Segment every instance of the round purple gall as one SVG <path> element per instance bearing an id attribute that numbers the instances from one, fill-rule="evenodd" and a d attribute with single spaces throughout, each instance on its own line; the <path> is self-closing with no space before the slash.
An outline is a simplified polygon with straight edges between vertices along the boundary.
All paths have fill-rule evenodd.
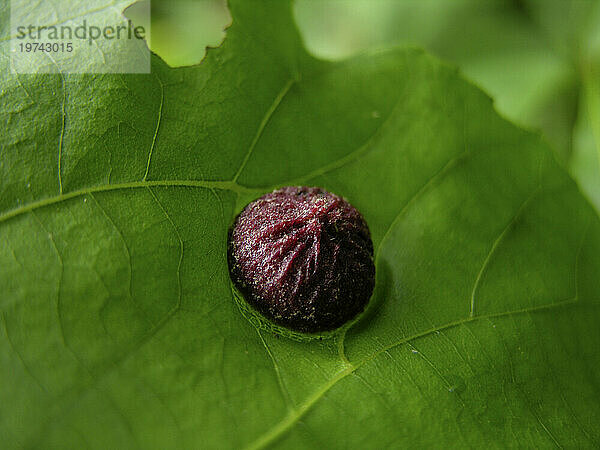
<path id="1" fill-rule="evenodd" d="M 375 271 L 372 242 L 367 224 L 361 214 L 345 199 L 317 187 L 284 187 L 261 197 L 247 205 L 234 221 L 228 235 L 228 262 L 232 281 L 247 302 L 256 310 L 271 321 L 288 329 L 305 333 L 318 333 L 334 330 L 354 318 L 363 311 L 371 296 L 375 282 Z"/>

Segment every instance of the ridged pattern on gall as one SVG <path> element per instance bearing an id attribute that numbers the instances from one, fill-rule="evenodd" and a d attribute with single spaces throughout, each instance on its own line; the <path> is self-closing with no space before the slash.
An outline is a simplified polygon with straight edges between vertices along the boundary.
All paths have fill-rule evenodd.
<path id="1" fill-rule="evenodd" d="M 315 333 L 336 329 L 363 311 L 373 291 L 375 280 L 375 268 L 373 258 L 373 246 L 367 224 L 361 214 L 343 198 L 319 188 L 311 187 L 285 187 L 268 194 L 247 205 L 237 217 L 229 232 L 228 261 L 232 280 L 247 302 L 263 315 L 275 323 L 296 331 Z"/>

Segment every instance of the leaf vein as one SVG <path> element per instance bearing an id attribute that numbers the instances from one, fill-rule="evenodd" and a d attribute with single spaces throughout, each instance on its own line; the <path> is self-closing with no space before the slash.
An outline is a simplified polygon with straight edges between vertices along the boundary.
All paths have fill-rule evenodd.
<path id="1" fill-rule="evenodd" d="M 181 270 L 181 265 L 183 260 L 184 254 L 184 242 L 174 222 L 168 213 L 151 188 L 147 187 L 148 190 L 151 194 L 154 200 L 158 205 L 166 217 L 175 232 L 179 242 L 179 257 L 177 269 L 178 291 L 178 299 L 175 307 L 177 311 L 180 307 L 182 302 L 182 293 Z"/>
<path id="2" fill-rule="evenodd" d="M 17 349 L 14 344 L 10 336 L 8 329 L 6 317 L 6 313 L 2 312 L 1 315 L 4 327 L 5 334 L 9 345 L 21 363 L 23 367 L 26 372 L 45 393 L 48 393 L 48 391 L 44 385 L 41 382 L 33 373 L 29 366 L 26 362 L 21 354 Z"/>
<path id="3" fill-rule="evenodd" d="M 146 181 L 149 173 L 151 163 L 154 150 L 155 149 L 156 141 L 160 127 L 162 117 L 162 113 L 164 102 L 164 86 L 162 81 L 157 75 L 156 77 L 160 86 L 161 97 L 157 115 L 157 121 L 151 145 L 148 156 L 147 161 L 146 169 L 143 177 L 143 181 Z"/>
<path id="4" fill-rule="evenodd" d="M 289 410 L 293 410 L 293 405 L 288 391 L 285 385 L 281 372 L 279 365 L 271 350 L 267 344 L 262 334 L 258 328 L 255 328 L 263 345 L 270 359 L 271 359 L 281 393 L 285 403 Z"/>
<path id="5" fill-rule="evenodd" d="M 436 332 L 452 328 L 460 325 L 485 319 L 490 319 L 500 317 L 508 317 L 523 314 L 528 314 L 550 310 L 558 308 L 571 306 L 576 303 L 576 298 L 535 307 L 524 308 L 519 310 L 510 311 L 464 318 L 412 335 L 386 346 L 367 357 L 361 361 L 342 370 L 335 375 L 312 395 L 305 400 L 298 408 L 286 416 L 272 428 L 246 447 L 249 449 L 257 449 L 264 448 L 283 436 L 289 430 L 330 390 L 340 381 L 364 365 L 370 362 L 383 353 L 385 353 L 394 348 L 407 343 L 430 335 Z"/>
<path id="6" fill-rule="evenodd" d="M 470 313 L 469 312 L 471 318 L 475 315 L 475 297 L 482 278 L 490 262 L 492 257 L 506 236 L 516 223 L 529 205 L 536 197 L 539 193 L 541 189 L 538 186 L 519 207 L 514 215 L 494 241 L 489 251 L 484 259 L 481 267 L 477 275 L 471 292 Z"/>
<path id="7" fill-rule="evenodd" d="M 66 83 L 65 76 L 61 71 L 62 89 L 63 93 L 62 97 L 61 116 L 61 128 L 58 147 L 58 153 L 57 160 L 58 166 L 57 170 L 58 174 L 59 194 L 62 194 L 63 190 L 62 177 L 62 166 L 61 168 L 62 161 L 62 157 L 64 137 L 65 130 L 66 124 Z"/>
<path id="8" fill-rule="evenodd" d="M 255 189 L 247 188 L 231 181 L 178 180 L 143 180 L 123 183 L 99 185 L 78 190 L 55 196 L 45 198 L 8 211 L 0 215 L 0 223 L 7 221 L 13 218 L 40 208 L 63 202 L 78 197 L 89 194 L 103 192 L 130 189 L 137 189 L 149 187 L 182 187 L 215 189 L 226 190 L 238 193 L 250 193 L 259 192 L 259 189 Z"/>
<path id="9" fill-rule="evenodd" d="M 241 164 L 231 182 L 236 182 L 246 166 L 256 146 L 262 135 L 264 130 L 274 114 L 293 85 L 297 81 L 293 79 L 289 79 L 279 93 L 278 93 L 273 102 L 267 110 L 263 118 L 260 123 L 256 133 L 249 147 Z"/>

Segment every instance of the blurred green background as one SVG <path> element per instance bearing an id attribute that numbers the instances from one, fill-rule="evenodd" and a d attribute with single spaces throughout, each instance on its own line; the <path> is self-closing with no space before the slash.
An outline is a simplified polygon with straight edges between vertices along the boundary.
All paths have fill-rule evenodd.
<path id="1" fill-rule="evenodd" d="M 418 46 L 459 67 L 464 76 L 482 88 L 494 99 L 497 110 L 504 116 L 524 127 L 540 131 L 543 137 L 554 149 L 557 159 L 568 168 L 584 193 L 600 212 L 600 0 L 296 0 L 294 8 L 298 26 L 308 49 L 318 57 L 333 60 L 349 57 L 359 52 L 396 45 Z M 232 21 L 225 0 L 153 0 L 150 48 L 172 66 L 196 64 L 203 58 L 206 46 L 218 46 L 226 36 L 225 28 Z M 137 21 L 135 5 L 126 12 L 131 19 Z"/>

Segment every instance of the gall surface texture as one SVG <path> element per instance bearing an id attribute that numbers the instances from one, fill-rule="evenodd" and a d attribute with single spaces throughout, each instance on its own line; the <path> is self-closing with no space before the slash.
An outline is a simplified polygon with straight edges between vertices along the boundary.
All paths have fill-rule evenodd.
<path id="1" fill-rule="evenodd" d="M 375 284 L 375 268 L 373 258 L 373 246 L 368 227 L 362 215 L 345 199 L 319 188 L 309 187 L 285 187 L 266 195 L 247 205 L 236 218 L 229 232 L 228 247 L 228 262 L 232 280 L 247 302 L 267 318 L 275 323 L 296 331 L 315 333 L 336 329 L 363 311 L 369 300 Z"/>

